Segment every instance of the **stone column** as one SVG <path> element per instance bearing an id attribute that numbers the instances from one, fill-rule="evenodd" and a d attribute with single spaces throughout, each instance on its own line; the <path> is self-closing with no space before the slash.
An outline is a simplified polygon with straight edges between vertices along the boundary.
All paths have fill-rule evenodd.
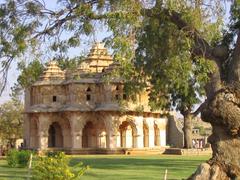
<path id="1" fill-rule="evenodd" d="M 116 116 L 115 116 L 108 114 L 102 114 L 101 121 L 102 119 L 105 124 L 106 132 L 106 148 L 116 148 L 117 146 L 117 131 L 118 127 L 117 124 L 118 124 L 116 120 Z"/>
<path id="2" fill-rule="evenodd" d="M 46 131 L 42 130 L 38 132 L 38 148 L 39 150 L 43 150 L 47 148 L 48 148 L 48 133 Z"/>
<path id="3" fill-rule="evenodd" d="M 147 118 L 146 121 L 148 125 L 149 129 L 149 147 L 154 147 L 155 146 L 154 141 L 155 137 L 154 128 L 154 118 Z"/>
<path id="4" fill-rule="evenodd" d="M 107 132 L 106 140 L 107 148 L 116 148 L 117 146 L 117 137 L 116 133 L 111 130 Z"/>
<path id="5" fill-rule="evenodd" d="M 66 148 L 70 148 L 72 143 L 71 142 L 71 137 L 72 139 L 71 133 L 69 129 L 64 129 L 62 130 L 63 134 L 63 147 Z"/>
<path id="6" fill-rule="evenodd" d="M 72 148 L 74 149 L 78 149 L 82 148 L 82 131 L 78 131 L 80 132 L 73 132 L 71 133 L 72 137 L 71 136 L 72 140 Z"/>
<path id="7" fill-rule="evenodd" d="M 38 148 L 39 150 L 43 150 L 47 148 L 48 148 L 48 135 L 49 119 L 49 115 L 45 115 L 41 114 L 39 116 L 38 133 Z"/>
<path id="8" fill-rule="evenodd" d="M 121 135 L 119 131 L 118 131 L 116 135 L 116 147 L 121 147 Z"/>
<path id="9" fill-rule="evenodd" d="M 137 132 L 136 137 L 136 143 L 135 148 L 143 148 L 144 146 L 143 139 L 144 141 L 143 136 L 143 117 L 136 117 L 135 120 Z"/>
<path id="10" fill-rule="evenodd" d="M 166 130 L 165 125 L 161 125 L 163 126 L 160 126 L 159 131 L 160 131 L 159 135 L 160 133 L 160 145 L 162 146 L 166 146 Z"/>
<path id="11" fill-rule="evenodd" d="M 167 123 L 167 119 L 165 118 L 156 118 L 155 121 L 159 129 L 159 134 L 160 146 L 166 146 L 166 133 Z"/>
<path id="12" fill-rule="evenodd" d="M 72 116 L 71 114 L 69 121 L 70 121 L 71 129 L 71 134 L 72 148 L 74 149 L 78 149 L 82 148 L 82 130 L 84 126 L 85 123 L 84 118 L 85 120 L 85 115 L 77 114 L 73 114 Z"/>
<path id="13" fill-rule="evenodd" d="M 30 133 L 31 133 L 30 124 L 30 120 L 31 120 L 28 114 L 24 114 L 24 120 L 23 127 L 24 131 L 23 134 L 24 142 L 24 146 L 28 148 L 30 147 L 30 136 L 31 138 Z"/>

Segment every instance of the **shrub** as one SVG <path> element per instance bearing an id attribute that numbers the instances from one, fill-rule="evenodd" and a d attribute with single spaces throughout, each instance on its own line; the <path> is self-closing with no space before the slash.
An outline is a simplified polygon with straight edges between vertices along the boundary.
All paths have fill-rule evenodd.
<path id="1" fill-rule="evenodd" d="M 40 157 L 39 158 L 33 168 L 32 174 L 32 178 L 35 180 L 61 180 L 70 180 L 79 179 L 84 173 L 88 167 L 84 166 L 83 166 L 82 162 L 73 167 L 75 168 L 77 167 L 81 169 L 77 171 L 73 171 L 72 168 L 67 164 L 69 164 L 69 160 L 62 151 L 59 153 L 54 154 L 56 155 L 51 154 L 50 156 Z"/>
<path id="2" fill-rule="evenodd" d="M 46 154 L 47 157 L 51 157 L 60 156 L 60 154 L 63 152 L 59 151 L 47 151 Z"/>
<path id="3" fill-rule="evenodd" d="M 22 167 L 27 167 L 28 165 L 28 161 L 29 163 L 30 156 L 32 152 L 27 150 L 22 150 L 20 151 L 19 151 L 17 156 L 18 158 L 18 164 Z"/>
<path id="4" fill-rule="evenodd" d="M 18 151 L 15 149 L 10 150 L 7 154 L 7 159 L 6 157 L 7 162 L 10 167 L 16 167 L 18 163 Z"/>
<path id="5" fill-rule="evenodd" d="M 23 150 L 19 151 L 15 149 L 13 149 L 9 151 L 7 155 L 7 159 L 6 157 L 7 162 L 10 167 L 16 167 L 18 165 L 22 167 L 26 167 L 28 164 L 29 158 L 30 160 L 30 155 L 32 152 L 27 150 Z"/>

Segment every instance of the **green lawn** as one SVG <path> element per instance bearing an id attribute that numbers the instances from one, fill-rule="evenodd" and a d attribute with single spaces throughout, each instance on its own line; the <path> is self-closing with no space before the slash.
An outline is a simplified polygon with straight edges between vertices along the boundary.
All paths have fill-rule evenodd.
<path id="1" fill-rule="evenodd" d="M 82 178 L 84 180 L 97 180 L 101 179 L 108 180 L 114 180 L 127 179 L 131 180 L 136 179 L 148 180 L 153 179 L 157 179 L 159 180 L 163 179 L 165 170 L 168 169 L 168 180 L 173 179 L 182 179 L 188 177 L 196 168 L 201 162 L 203 162 L 209 158 L 209 156 L 176 156 L 164 155 L 140 156 L 118 155 L 84 155 L 80 156 L 74 156 L 70 162 L 72 166 L 81 160 L 85 164 L 90 166 L 90 168 L 87 172 Z M 0 180 L 8 179 L 14 180 L 18 180 L 26 179 L 27 170 L 22 168 L 9 168 L 7 165 L 5 160 L 0 160 Z"/>

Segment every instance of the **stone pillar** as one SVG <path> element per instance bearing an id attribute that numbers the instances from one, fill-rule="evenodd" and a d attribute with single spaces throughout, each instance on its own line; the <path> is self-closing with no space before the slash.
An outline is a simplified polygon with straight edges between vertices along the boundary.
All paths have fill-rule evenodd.
<path id="1" fill-rule="evenodd" d="M 84 114 L 72 114 L 69 119 L 71 128 L 71 140 L 72 144 L 71 144 L 73 149 L 78 149 L 82 148 L 82 130 L 85 124 L 85 118 L 86 118 Z"/>
<path id="2" fill-rule="evenodd" d="M 41 129 L 38 133 L 38 148 L 39 150 L 43 150 L 48 148 L 48 133 L 46 131 L 42 130 Z"/>
<path id="3" fill-rule="evenodd" d="M 146 121 L 149 128 L 149 147 L 154 147 L 155 146 L 154 142 L 155 138 L 154 127 L 154 119 L 152 118 L 147 118 Z"/>
<path id="4" fill-rule="evenodd" d="M 135 120 L 137 132 L 136 139 L 136 147 L 134 148 L 142 148 L 144 147 L 144 143 L 143 140 L 144 142 L 143 133 L 143 117 L 136 117 Z"/>
<path id="5" fill-rule="evenodd" d="M 160 133 L 160 146 L 166 146 L 166 130 L 162 128 L 158 131 L 160 131 L 159 135 Z"/>
<path id="6" fill-rule="evenodd" d="M 71 134 L 70 129 L 62 129 L 63 135 L 63 147 L 66 148 L 70 148 L 72 143 L 71 141 L 72 137 Z"/>
<path id="7" fill-rule="evenodd" d="M 121 147 L 121 136 L 119 130 L 116 135 L 116 147 Z"/>
<path id="8" fill-rule="evenodd" d="M 49 119 L 49 115 L 46 115 L 40 114 L 38 118 L 39 118 L 38 131 L 38 148 L 39 150 L 43 150 L 47 148 L 48 148 L 48 135 Z"/>
<path id="9" fill-rule="evenodd" d="M 117 137 L 115 133 L 111 130 L 109 131 L 108 132 L 106 138 L 107 149 L 108 148 L 116 148 L 117 146 L 117 142 L 116 144 L 117 140 Z"/>
<path id="10" fill-rule="evenodd" d="M 167 136 L 166 132 L 167 126 L 167 119 L 165 118 L 157 118 L 156 117 L 155 122 L 159 130 L 159 136 L 160 146 L 166 146 L 166 140 Z"/>
<path id="11" fill-rule="evenodd" d="M 106 130 L 106 148 L 116 148 L 117 146 L 117 131 L 118 127 L 116 127 L 117 123 L 116 120 L 116 116 L 114 116 L 110 114 L 108 114 L 102 113 L 101 120 L 104 122 Z"/>
<path id="12" fill-rule="evenodd" d="M 23 127 L 24 131 L 23 134 L 24 142 L 24 146 L 28 148 L 30 147 L 30 136 L 31 138 L 30 133 L 31 133 L 30 124 L 30 118 L 28 114 L 24 114 L 24 120 Z"/>
<path id="13" fill-rule="evenodd" d="M 82 148 L 82 130 L 78 132 L 73 132 L 71 133 L 72 143 L 72 148 L 74 149 L 78 149 Z"/>

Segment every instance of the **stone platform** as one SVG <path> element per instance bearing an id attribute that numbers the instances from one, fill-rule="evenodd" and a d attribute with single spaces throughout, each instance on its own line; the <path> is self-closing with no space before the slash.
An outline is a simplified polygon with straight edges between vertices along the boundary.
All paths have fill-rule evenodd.
<path id="1" fill-rule="evenodd" d="M 194 149 L 189 149 L 173 148 L 167 148 L 163 154 L 179 155 L 212 155 L 212 151 L 211 148 Z"/>
<path id="2" fill-rule="evenodd" d="M 49 148 L 46 150 L 44 150 L 44 152 L 39 152 L 40 154 L 45 152 L 47 151 L 63 151 L 67 154 L 71 155 L 75 155 L 80 154 L 78 155 L 96 154 L 110 154 L 135 155 L 152 155 L 163 154 L 166 150 L 166 148 L 117 148 L 113 149 L 103 148 L 88 148 L 76 149 L 72 149 L 64 150 L 60 148 Z"/>

